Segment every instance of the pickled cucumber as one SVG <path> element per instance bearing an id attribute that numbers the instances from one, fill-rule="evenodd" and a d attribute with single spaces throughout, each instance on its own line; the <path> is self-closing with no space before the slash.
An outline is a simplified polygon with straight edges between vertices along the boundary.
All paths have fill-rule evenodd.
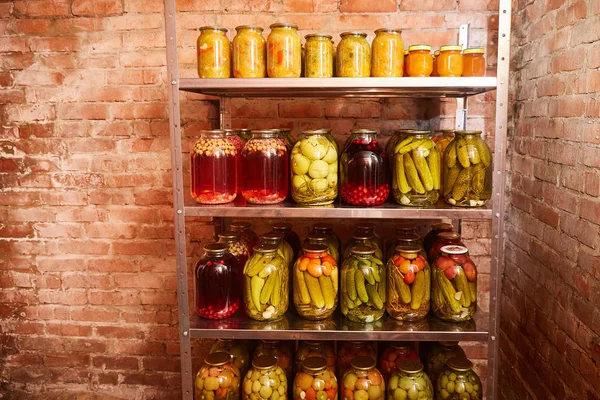
<path id="1" fill-rule="evenodd" d="M 397 154 L 393 157 L 395 157 L 395 176 L 398 188 L 403 194 L 410 192 L 411 189 L 407 181 L 404 168 L 403 156 L 401 154 Z"/>
<path id="2" fill-rule="evenodd" d="M 444 155 L 445 163 L 447 168 L 453 168 L 457 163 L 457 157 L 456 140 L 452 140 L 446 149 L 445 156 Z"/>
<path id="3" fill-rule="evenodd" d="M 333 283 L 331 278 L 324 275 L 318 278 L 319 280 L 322 295 L 323 295 L 325 303 L 325 307 L 332 310 L 335 306 L 336 296 L 336 292 L 334 288 Z"/>
<path id="4" fill-rule="evenodd" d="M 310 304 L 311 299 L 306 284 L 304 277 L 304 272 L 300 271 L 298 268 L 294 268 L 294 272 L 296 277 L 296 290 L 298 291 L 299 297 L 301 303 L 306 305 Z"/>
<path id="5" fill-rule="evenodd" d="M 348 295 L 351 300 L 354 301 L 356 300 L 358 296 L 357 294 L 355 281 L 354 274 L 353 270 L 350 270 L 345 273 L 346 279 L 346 283 L 345 287 L 346 287 L 348 291 Z"/>
<path id="6" fill-rule="evenodd" d="M 473 145 L 477 150 L 482 163 L 483 163 L 486 168 L 491 166 L 492 161 L 491 158 L 491 153 L 485 143 L 481 138 L 477 138 L 477 139 L 473 141 Z"/>
<path id="7" fill-rule="evenodd" d="M 448 196 L 451 193 L 457 178 L 461 171 L 461 168 L 456 165 L 451 168 L 447 170 L 446 170 L 444 182 L 444 196 Z"/>
<path id="8" fill-rule="evenodd" d="M 434 187 L 433 182 L 433 178 L 426 159 L 417 151 L 413 151 L 412 156 L 416 169 L 423 185 L 426 191 L 431 191 Z"/>
<path id="9" fill-rule="evenodd" d="M 415 275 L 415 280 L 412 285 L 411 292 L 411 300 L 410 304 L 412 309 L 415 310 L 419 309 L 425 294 L 425 271 L 420 271 Z"/>
<path id="10" fill-rule="evenodd" d="M 364 275 L 361 270 L 356 269 L 355 276 L 354 282 L 355 281 L 356 290 L 358 297 L 363 303 L 367 303 L 369 301 L 369 297 L 367 293 L 365 283 L 365 279 Z"/>
<path id="11" fill-rule="evenodd" d="M 429 169 L 431 173 L 433 181 L 433 190 L 440 190 L 441 172 L 441 156 L 439 151 L 437 148 L 433 148 L 429 153 L 428 162 Z"/>
<path id="12" fill-rule="evenodd" d="M 456 141 L 456 148 L 458 160 L 459 162 L 463 168 L 467 168 L 471 166 L 471 163 L 469 159 L 469 155 L 468 153 L 466 140 L 462 137 L 459 137 Z"/>
<path id="13" fill-rule="evenodd" d="M 377 309 L 382 310 L 384 306 L 383 300 L 382 299 L 379 295 L 377 288 L 375 285 L 367 285 L 366 288 L 368 296 L 372 303 Z"/>
<path id="14" fill-rule="evenodd" d="M 473 169 L 472 177 L 471 188 L 474 192 L 478 194 L 483 192 L 485 188 L 485 184 L 486 170 L 482 164 L 477 164 Z"/>
<path id="15" fill-rule="evenodd" d="M 310 297 L 312 302 L 316 308 L 320 309 L 325 306 L 325 302 L 318 278 L 316 278 L 305 272 L 305 279 Z"/>
<path id="16" fill-rule="evenodd" d="M 464 169 L 460 172 L 452 189 L 452 197 L 455 201 L 459 201 L 464 197 L 468 190 L 470 185 L 471 179 L 471 173 L 472 169 L 470 167 Z"/>
<path id="17" fill-rule="evenodd" d="M 417 170 L 412 158 L 409 154 L 404 154 L 404 166 L 406 174 L 407 180 L 410 186 L 416 193 L 421 194 L 425 194 L 425 189 L 419 178 Z"/>
<path id="18" fill-rule="evenodd" d="M 252 300 L 254 307 L 259 311 L 263 311 L 263 306 L 260 300 L 262 290 L 265 284 L 265 279 L 261 278 L 258 276 L 253 276 L 251 280 L 251 292 Z"/>

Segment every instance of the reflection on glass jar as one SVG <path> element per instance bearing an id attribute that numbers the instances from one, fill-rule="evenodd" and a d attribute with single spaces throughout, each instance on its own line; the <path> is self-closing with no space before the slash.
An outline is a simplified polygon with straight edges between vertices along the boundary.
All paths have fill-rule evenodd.
<path id="1" fill-rule="evenodd" d="M 205 26 L 200 28 L 201 33 L 197 41 L 198 74 L 200 78 L 230 78 L 231 63 L 230 59 L 231 55 L 230 42 L 227 36 L 227 29 L 222 27 L 212 26 Z"/>
<path id="2" fill-rule="evenodd" d="M 243 340 L 222 339 L 218 339 L 213 345 L 210 350 L 210 353 L 224 352 L 230 355 L 232 361 L 236 368 L 243 374 L 246 372 L 249 367 L 250 359 L 250 355 L 247 343 Z"/>
<path id="3" fill-rule="evenodd" d="M 399 77 L 403 76 L 404 64 L 404 43 L 401 34 L 401 30 L 385 28 L 375 30 L 376 36 L 372 43 L 371 77 Z"/>
<path id="4" fill-rule="evenodd" d="M 242 386 L 242 400 L 274 399 L 274 397 L 280 399 L 287 399 L 287 392 L 288 386 L 286 374 L 277 363 L 276 357 L 265 355 L 254 359 L 252 363 L 252 367 L 245 376 Z"/>
<path id="5" fill-rule="evenodd" d="M 233 74 L 235 78 L 264 78 L 266 75 L 266 41 L 262 34 L 263 28 L 257 26 L 245 25 L 235 28 L 237 33 L 233 40 Z"/>
<path id="6" fill-rule="evenodd" d="M 371 52 L 369 44 L 366 39 L 367 34 L 360 32 L 345 32 L 341 34 L 341 40 L 337 47 L 336 66 L 336 75 L 339 77 L 369 77 L 371 72 Z"/>
<path id="7" fill-rule="evenodd" d="M 310 78 L 329 77 L 333 77 L 333 55 L 334 51 L 331 36 L 324 34 L 310 34 L 305 36 L 306 40 L 305 51 L 305 71 L 304 76 Z"/>
<path id="8" fill-rule="evenodd" d="M 458 77 L 462 76 L 464 67 L 463 62 L 463 57 L 461 53 L 462 49 L 461 45 L 449 45 L 440 47 L 440 54 L 437 60 L 437 70 L 440 77 Z"/>
<path id="9" fill-rule="evenodd" d="M 269 77 L 274 78 L 296 78 L 301 76 L 301 39 L 297 31 L 299 26 L 293 24 L 279 23 L 270 25 L 271 31 L 267 39 L 267 72 Z"/>
<path id="10" fill-rule="evenodd" d="M 450 359 L 446 362 L 446 366 L 440 375 L 436 385 L 436 398 L 445 399 L 450 399 L 481 400 L 483 397 L 481 381 L 477 374 L 472 370 L 473 366 L 472 362 L 465 358 L 459 357 L 455 357 Z"/>
<path id="11" fill-rule="evenodd" d="M 429 77 L 433 70 L 433 58 L 431 54 L 431 46 L 424 44 L 416 45 L 409 46 L 408 52 L 409 51 L 407 71 L 410 77 Z"/>
<path id="12" fill-rule="evenodd" d="M 392 375 L 388 383 L 387 392 L 388 399 L 411 399 L 434 400 L 434 389 L 432 384 L 428 377 L 423 371 L 423 366 L 419 360 L 403 360 L 398 365 L 398 369 Z"/>
<path id="13" fill-rule="evenodd" d="M 464 67 L 462 76 L 468 77 L 477 76 L 485 76 L 486 68 L 485 60 L 484 55 L 485 50 L 482 48 L 471 48 L 463 50 L 463 61 Z"/>
<path id="14" fill-rule="evenodd" d="M 232 362 L 228 353 L 222 352 L 217 352 L 208 355 L 204 360 L 204 364 L 198 372 L 195 379 L 195 399 L 200 400 L 225 400 L 238 398 L 240 389 L 240 371 Z"/>
<path id="15" fill-rule="evenodd" d="M 383 378 L 381 374 L 376 368 L 376 363 L 373 358 L 365 356 L 354 357 L 351 363 L 351 368 L 344 374 L 341 385 L 342 389 L 342 400 L 385 400 L 385 388 Z"/>
<path id="16" fill-rule="evenodd" d="M 327 368 L 327 360 L 322 357 L 309 357 L 303 363 L 302 370 L 297 373 L 294 380 L 293 397 L 294 400 L 337 400 L 337 396 L 338 386 L 336 377 L 332 370 Z"/>

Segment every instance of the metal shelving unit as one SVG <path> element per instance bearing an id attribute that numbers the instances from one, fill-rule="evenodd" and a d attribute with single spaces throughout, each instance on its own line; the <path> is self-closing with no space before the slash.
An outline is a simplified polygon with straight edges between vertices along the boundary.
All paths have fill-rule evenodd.
<path id="1" fill-rule="evenodd" d="M 171 87 L 169 91 L 169 108 L 173 182 L 179 312 L 182 386 L 184 400 L 193 400 L 193 375 L 191 357 L 191 338 L 228 338 L 277 339 L 398 340 L 430 341 L 435 340 L 480 341 L 488 343 L 488 399 L 497 399 L 499 313 L 504 237 L 504 224 L 507 116 L 511 12 L 511 0 L 499 0 L 499 19 L 497 77 L 457 78 L 331 78 L 309 79 L 305 78 L 285 79 L 179 79 L 175 0 L 165 0 L 165 10 L 168 76 Z M 222 127 L 230 127 L 229 97 L 307 97 L 330 98 L 377 97 L 456 98 L 458 105 L 456 127 L 464 130 L 466 122 L 466 106 L 468 97 L 495 90 L 496 95 L 495 143 L 493 195 L 491 208 L 469 209 L 453 208 L 440 203 L 434 208 L 412 209 L 390 203 L 370 208 L 351 207 L 337 203 L 327 208 L 309 208 L 287 203 L 269 206 L 252 206 L 239 199 L 232 204 L 213 206 L 200 206 L 196 204 L 185 204 L 182 162 L 182 144 L 180 120 L 180 90 L 215 96 L 220 98 L 220 122 Z M 432 317 L 418 323 L 402 323 L 387 317 L 373 324 L 361 325 L 349 323 L 337 315 L 326 321 L 307 321 L 288 313 L 283 320 L 268 323 L 252 321 L 244 316 L 238 316 L 219 321 L 204 320 L 189 312 L 186 250 L 185 217 L 216 217 L 226 222 L 230 217 L 260 218 L 315 218 L 424 219 L 486 219 L 492 221 L 490 289 L 490 302 L 489 313 L 478 311 L 474 321 L 458 324 L 444 322 Z M 460 28 L 459 44 L 468 46 L 468 26 Z"/>

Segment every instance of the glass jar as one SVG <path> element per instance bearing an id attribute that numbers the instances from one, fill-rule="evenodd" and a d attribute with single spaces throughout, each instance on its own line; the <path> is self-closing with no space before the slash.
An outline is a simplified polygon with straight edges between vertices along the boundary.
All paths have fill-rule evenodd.
<path id="1" fill-rule="evenodd" d="M 301 39 L 298 33 L 298 26 L 293 24 L 281 23 L 270 24 L 271 31 L 267 39 L 267 72 L 269 77 L 274 78 L 296 78 L 301 76 Z"/>
<path id="2" fill-rule="evenodd" d="M 351 363 L 351 367 L 344 375 L 342 381 L 342 400 L 385 400 L 385 388 L 383 378 L 381 374 L 376 368 L 376 362 L 373 358 L 365 356 L 360 356 L 353 359 Z"/>
<path id="3" fill-rule="evenodd" d="M 272 129 L 278 131 L 280 135 L 283 139 L 285 142 L 289 153 L 292 149 L 296 142 L 296 141 L 292 134 L 291 129 L 287 128 L 279 128 L 275 129 Z"/>
<path id="4" fill-rule="evenodd" d="M 430 309 L 431 277 L 431 273 L 429 264 L 426 258 L 421 254 L 422 248 L 419 246 L 398 246 L 394 255 L 387 263 L 388 295 L 386 308 L 389 315 L 394 318 L 401 321 L 415 321 L 425 318 Z"/>
<path id="5" fill-rule="evenodd" d="M 426 371 L 429 377 L 432 382 L 437 382 L 439 375 L 444 369 L 447 360 L 454 357 L 466 358 L 466 355 L 464 351 L 458 344 L 458 342 L 434 342 L 429 344 L 426 351 L 423 355 L 423 363 Z"/>
<path id="6" fill-rule="evenodd" d="M 465 207 L 477 207 L 485 205 L 491 197 L 492 191 L 492 157 L 490 149 L 481 136 L 481 131 L 455 131 L 455 138 L 448 146 L 445 151 L 444 178 L 444 188 L 443 193 L 446 202 L 451 205 Z"/>
<path id="7" fill-rule="evenodd" d="M 301 341 L 295 355 L 295 371 L 301 371 L 304 360 L 310 357 L 324 357 L 327 361 L 327 368 L 334 373 L 336 365 L 336 357 L 333 342 L 327 341 Z"/>
<path id="8" fill-rule="evenodd" d="M 318 77 L 333 77 L 333 55 L 334 51 L 332 41 L 332 36 L 324 34 L 310 34 L 305 36 L 306 40 L 305 49 L 306 54 L 305 63 L 305 77 L 313 78 Z"/>
<path id="9" fill-rule="evenodd" d="M 396 237 L 395 243 L 391 246 L 389 246 L 388 253 L 386 259 L 393 257 L 396 251 L 396 246 L 409 246 L 411 247 L 416 246 L 421 247 L 420 253 L 423 257 L 427 258 L 427 255 L 422 247 L 422 241 L 419 235 L 412 233 L 398 233 Z"/>
<path id="10" fill-rule="evenodd" d="M 401 30 L 384 28 L 375 31 L 376 35 L 372 43 L 371 76 L 376 77 L 399 77 L 403 76 L 404 62 L 404 58 L 403 54 L 404 48 L 404 42 L 401 35 Z"/>
<path id="11" fill-rule="evenodd" d="M 454 357 L 448 360 L 445 367 L 438 380 L 436 386 L 436 398 L 445 399 L 452 399 L 479 400 L 483 399 L 481 380 L 476 373 L 472 370 L 473 366 L 472 362 L 466 358 Z"/>
<path id="12" fill-rule="evenodd" d="M 339 77 L 369 77 L 371 73 L 371 52 L 369 44 L 366 39 L 367 34 L 360 32 L 345 32 L 341 34 L 341 40 L 337 47 L 336 68 L 336 75 Z"/>
<path id="13" fill-rule="evenodd" d="M 400 137 L 394 149 L 392 176 L 392 192 L 397 203 L 406 206 L 429 206 L 434 204 L 438 201 L 441 176 L 441 155 L 434 143 L 429 136 L 430 131 L 411 131 Z"/>
<path id="14" fill-rule="evenodd" d="M 320 129 L 318 130 L 304 131 L 302 137 L 295 145 L 291 154 L 291 191 L 293 199 L 299 204 L 318 205 L 332 204 L 338 193 L 338 151 L 337 146 L 329 130 Z"/>
<path id="15" fill-rule="evenodd" d="M 379 247 L 382 251 L 384 247 L 382 238 L 377 234 L 376 229 L 376 224 L 368 222 L 360 222 L 355 227 L 355 233 L 363 233 L 369 236 L 375 237 L 373 238 L 378 247 Z"/>
<path id="16" fill-rule="evenodd" d="M 330 254 L 335 258 L 338 263 L 340 262 L 339 257 L 340 252 L 341 254 L 341 241 L 338 237 L 333 230 L 333 225 L 329 223 L 317 223 L 312 225 L 312 230 L 309 235 L 309 236 L 314 233 L 328 235 L 328 246 Z M 335 255 L 338 254 L 337 258 Z M 335 251 L 332 249 L 335 248 Z"/>
<path id="17" fill-rule="evenodd" d="M 248 347 L 247 342 L 243 340 L 223 339 L 217 339 L 217 341 L 211 346 L 210 353 L 224 352 L 230 355 L 233 364 L 241 373 L 240 377 L 248 370 L 250 363 L 250 353 Z"/>
<path id="18" fill-rule="evenodd" d="M 437 70 L 440 77 L 460 77 L 463 73 L 463 57 L 461 53 L 462 49 L 461 45 L 449 45 L 440 47 L 440 53 L 437 59 Z"/>
<path id="19" fill-rule="evenodd" d="M 230 224 L 231 231 L 240 233 L 240 240 L 245 243 L 247 247 L 249 252 L 249 256 L 251 256 L 254 248 L 259 242 L 259 238 L 257 234 L 253 231 L 251 223 L 244 221 L 235 221 Z"/>
<path id="20" fill-rule="evenodd" d="M 338 375 L 343 376 L 348 369 L 350 369 L 352 360 L 356 357 L 361 356 L 367 356 L 373 359 L 377 360 L 377 353 L 374 342 L 350 341 L 343 341 L 338 351 L 337 365 L 338 367 Z"/>
<path id="21" fill-rule="evenodd" d="M 398 370 L 398 364 L 406 360 L 419 360 L 418 354 L 414 346 L 411 342 L 395 342 L 388 346 L 383 353 L 380 359 L 380 370 L 384 378 L 384 382 L 388 382 L 393 373 Z"/>
<path id="22" fill-rule="evenodd" d="M 240 238 L 241 235 L 238 232 L 228 231 L 217 234 L 219 244 L 220 243 L 227 244 L 229 248 L 229 252 L 235 257 L 240 270 L 241 270 L 247 261 L 249 257 L 248 249 L 246 245 Z"/>
<path id="23" fill-rule="evenodd" d="M 252 138 L 246 143 L 242 152 L 242 172 L 241 176 L 242 194 L 249 203 L 260 204 L 273 204 L 282 202 L 287 197 L 289 181 L 289 156 L 285 142 L 279 135 L 277 131 L 272 130 L 252 131 Z"/>
<path id="24" fill-rule="evenodd" d="M 235 146 L 238 156 L 240 156 L 242 151 L 245 144 L 244 140 L 239 136 L 238 135 L 236 131 L 231 129 L 226 129 L 224 130 L 226 139 L 229 141 Z"/>
<path id="25" fill-rule="evenodd" d="M 273 356 L 277 358 L 277 365 L 279 365 L 289 379 L 291 379 L 292 373 L 292 349 L 288 346 L 286 341 L 266 340 L 261 340 L 258 344 L 254 352 L 254 359 L 263 356 Z"/>
<path id="26" fill-rule="evenodd" d="M 273 356 L 269 356 L 265 355 L 254 359 L 252 363 L 252 367 L 247 373 L 244 378 L 242 386 L 242 400 L 274 399 L 276 398 L 284 400 L 287 399 L 287 378 L 284 371 L 277 363 L 277 358 Z M 277 391 L 277 395 L 273 394 Z"/>
<path id="27" fill-rule="evenodd" d="M 448 245 L 456 245 L 465 247 L 464 243 L 461 240 L 461 235 L 455 232 L 442 232 L 437 235 L 437 238 L 431 247 L 428 254 L 428 258 L 431 260 L 437 259 L 441 252 L 441 248 Z"/>
<path id="28" fill-rule="evenodd" d="M 298 256 L 302 247 L 300 239 L 297 233 L 292 230 L 292 224 L 283 222 L 279 223 L 275 223 L 271 225 L 272 228 L 275 233 L 282 234 L 284 235 L 284 240 L 291 246 L 294 255 L 293 257 L 294 261 Z"/>
<path id="29" fill-rule="evenodd" d="M 433 68 L 431 76 L 434 77 L 439 77 L 439 74 L 437 70 L 438 59 L 440 52 L 439 50 L 436 50 L 433 55 Z"/>
<path id="30" fill-rule="evenodd" d="M 260 245 L 274 245 L 278 247 L 278 252 L 283 256 L 286 261 L 287 265 L 291 265 L 294 260 L 293 250 L 290 244 L 285 240 L 285 235 L 282 233 L 273 231 L 260 235 Z"/>
<path id="31" fill-rule="evenodd" d="M 309 357 L 303 361 L 302 369 L 296 375 L 294 380 L 293 399 L 296 400 L 337 400 L 337 396 L 338 386 L 336 377 L 332 370 L 327 368 L 327 360 L 322 357 Z"/>
<path id="32" fill-rule="evenodd" d="M 432 384 L 428 377 L 423 371 L 423 364 L 417 360 L 402 360 L 398 365 L 398 370 L 393 373 L 388 383 L 387 392 L 388 399 L 411 399 L 434 400 L 434 389 Z"/>
<path id="33" fill-rule="evenodd" d="M 388 199 L 389 192 L 387 155 L 380 146 L 377 140 L 377 133 L 373 130 L 362 129 L 353 131 L 350 141 L 343 151 L 340 159 L 341 177 L 340 175 L 341 185 L 340 191 L 343 202 L 353 205 L 381 205 Z"/>
<path id="34" fill-rule="evenodd" d="M 409 56 L 409 52 L 408 50 L 404 50 L 404 63 L 403 72 L 403 76 L 409 76 L 408 73 Z"/>
<path id="35" fill-rule="evenodd" d="M 211 243 L 204 247 L 205 254 L 199 259 L 195 266 L 195 283 L 196 289 L 195 298 L 196 310 L 201 317 L 209 319 L 220 319 L 228 317 L 234 314 L 240 306 L 242 289 L 241 269 L 236 259 L 229 251 L 229 246 L 221 243 Z"/>
<path id="36" fill-rule="evenodd" d="M 463 51 L 463 64 L 464 64 L 462 76 L 466 77 L 481 76 L 485 76 L 486 69 L 485 56 L 484 58 L 485 48 L 470 48 Z"/>
<path id="37" fill-rule="evenodd" d="M 229 78 L 231 69 L 231 55 L 230 42 L 227 36 L 227 29 L 222 27 L 214 26 L 205 26 L 200 28 L 200 35 L 197 40 L 198 73 L 200 78 Z"/>
<path id="38" fill-rule="evenodd" d="M 235 130 L 236 134 L 246 142 L 251 138 L 251 130 L 246 128 L 240 128 L 242 129 L 237 129 Z"/>
<path id="39" fill-rule="evenodd" d="M 388 156 L 394 154 L 394 150 L 397 144 L 400 137 L 408 134 L 409 133 L 415 131 L 412 129 L 400 129 L 394 131 L 391 137 L 386 144 L 385 148 L 385 152 Z M 389 166 L 391 170 L 393 167 L 393 157 L 388 157 L 389 161 Z"/>
<path id="40" fill-rule="evenodd" d="M 437 239 L 438 234 L 442 232 L 450 232 L 454 229 L 452 224 L 439 222 L 432 224 L 431 229 L 425 236 L 423 240 L 423 247 L 426 253 L 428 253 L 430 249 L 433 244 Z"/>
<path id="41" fill-rule="evenodd" d="M 431 46 L 424 44 L 416 45 L 409 46 L 408 64 L 407 68 L 408 76 L 413 77 L 430 77 L 433 70 L 433 58 L 431 54 Z"/>
<path id="42" fill-rule="evenodd" d="M 287 311 L 289 303 L 289 281 L 287 260 L 279 254 L 277 245 L 260 245 L 254 249 L 254 253 L 246 265 L 244 271 L 244 300 L 246 313 L 251 319 L 263 321 L 268 320 L 272 321 L 280 318 Z"/>
<path id="43" fill-rule="evenodd" d="M 338 268 L 337 263 L 329 253 L 327 246 L 321 245 L 312 245 L 308 244 L 303 247 L 303 254 L 296 261 L 294 268 L 294 305 L 299 315 L 304 318 L 311 320 L 319 320 L 327 318 L 334 312 L 337 307 L 338 297 Z"/>
<path id="44" fill-rule="evenodd" d="M 441 156 L 441 166 L 445 165 L 445 151 L 449 144 L 454 138 L 454 130 L 435 130 L 434 133 L 434 137 L 432 138 L 436 144 L 436 146 L 440 152 Z M 441 178 L 440 193 L 443 193 L 443 168 L 441 174 Z"/>
<path id="45" fill-rule="evenodd" d="M 233 40 L 233 76 L 236 78 L 262 78 L 266 77 L 266 41 L 263 36 L 263 28 L 257 26 L 243 25 L 235 28 L 237 33 Z"/>
<path id="46" fill-rule="evenodd" d="M 469 257 L 467 247 L 451 245 L 442 247 L 440 256 L 433 263 L 435 267 L 433 271 L 432 310 L 437 317 L 443 320 L 458 322 L 471 320 L 476 311 L 477 293 L 477 270 L 475 264 Z"/>
<path id="47" fill-rule="evenodd" d="M 238 398 L 240 389 L 240 382 L 241 378 L 239 369 L 233 365 L 230 355 L 224 352 L 217 352 L 208 355 L 204 360 L 204 364 L 198 372 L 195 379 L 195 400 L 225 400 Z"/>
<path id="48" fill-rule="evenodd" d="M 337 252 L 337 248 L 336 246 L 327 234 L 319 232 L 313 232 L 308 235 L 305 243 L 313 245 L 323 245 L 327 247 L 329 254 L 333 257 L 335 261 L 339 264 L 339 255 Z"/>
<path id="49" fill-rule="evenodd" d="M 191 153 L 191 194 L 195 201 L 202 204 L 221 204 L 233 201 L 237 194 L 238 188 L 237 161 L 238 153 L 234 145 L 226 139 L 225 132 L 221 130 L 202 131 L 200 139 L 195 144 Z"/>
<path id="50" fill-rule="evenodd" d="M 382 261 L 375 256 L 375 249 L 371 247 L 358 246 L 351 248 L 351 255 L 344 260 L 342 267 L 341 287 L 342 297 L 340 305 L 343 315 L 352 322 L 369 323 L 379 320 L 385 312 L 386 290 L 386 270 Z"/>
<path id="51" fill-rule="evenodd" d="M 375 251 L 374 255 L 378 260 L 383 260 L 383 253 L 381 248 L 373 233 L 357 230 L 353 235 L 346 247 L 343 254 L 343 259 L 350 257 L 352 249 L 356 246 L 364 246 L 373 248 Z"/>

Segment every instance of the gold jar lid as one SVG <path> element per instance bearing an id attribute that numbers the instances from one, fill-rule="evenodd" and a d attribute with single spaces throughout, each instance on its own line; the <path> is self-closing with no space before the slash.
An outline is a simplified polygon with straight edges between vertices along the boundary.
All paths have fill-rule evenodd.
<path id="1" fill-rule="evenodd" d="M 224 27 L 218 26 L 204 26 L 199 28 L 200 31 L 211 30 L 215 30 L 225 32 L 225 33 L 228 32 L 228 29 Z"/>
<path id="2" fill-rule="evenodd" d="M 397 129 L 399 130 L 394 130 L 394 134 L 406 134 L 410 132 L 415 131 L 415 129 Z"/>
<path id="3" fill-rule="evenodd" d="M 235 221 L 230 224 L 231 229 L 235 231 L 236 230 L 244 230 L 251 229 L 252 227 L 251 223 L 246 221 Z"/>
<path id="4" fill-rule="evenodd" d="M 312 356 L 307 358 L 302 362 L 302 368 L 306 371 L 311 371 L 315 372 L 323 370 L 327 367 L 327 361 L 324 357 L 316 356 Z"/>
<path id="5" fill-rule="evenodd" d="M 404 56 L 407 56 L 409 54 L 409 50 L 404 50 Z"/>
<path id="6" fill-rule="evenodd" d="M 419 235 L 412 233 L 401 233 L 396 236 L 397 241 L 398 240 L 410 242 L 418 242 L 420 239 Z"/>
<path id="7" fill-rule="evenodd" d="M 414 51 L 431 51 L 431 46 L 426 44 L 415 44 L 417 45 L 413 45 L 409 46 L 408 50 L 409 52 Z"/>
<path id="8" fill-rule="evenodd" d="M 367 34 L 363 32 L 354 31 L 350 31 L 348 32 L 344 32 L 340 34 L 340 37 L 345 38 L 343 37 L 350 36 L 358 36 L 366 38 L 367 36 Z"/>
<path id="9" fill-rule="evenodd" d="M 324 245 L 318 244 L 306 244 L 302 248 L 304 252 L 311 253 L 320 253 L 324 252 L 328 250 L 328 247 Z"/>
<path id="10" fill-rule="evenodd" d="M 328 240 L 330 237 L 331 236 L 326 233 L 322 232 L 313 232 L 308 235 L 307 239 L 311 239 L 319 241 L 326 240 Z"/>
<path id="11" fill-rule="evenodd" d="M 223 243 L 209 243 L 204 246 L 204 251 L 208 253 L 214 254 L 218 254 L 223 253 L 229 250 L 229 246 L 227 244 Z"/>
<path id="12" fill-rule="evenodd" d="M 440 52 L 449 51 L 462 51 L 462 46 L 458 45 L 446 45 L 440 47 Z"/>
<path id="13" fill-rule="evenodd" d="M 456 240 L 461 238 L 461 235 L 456 232 L 442 232 L 438 234 L 438 237 L 444 239 Z"/>
<path id="14" fill-rule="evenodd" d="M 375 32 L 376 34 L 381 33 L 402 34 L 402 30 L 401 29 L 389 28 L 382 28 L 375 30 Z"/>
<path id="15" fill-rule="evenodd" d="M 356 229 L 359 230 L 375 230 L 376 226 L 374 223 L 361 223 L 356 225 Z"/>
<path id="16" fill-rule="evenodd" d="M 259 237 L 262 239 L 269 240 L 267 241 L 283 240 L 285 236 L 283 233 L 279 232 L 272 231 L 263 234 Z"/>
<path id="17" fill-rule="evenodd" d="M 440 134 L 445 135 L 454 134 L 455 130 L 434 130 L 434 133 L 442 133 Z"/>
<path id="18" fill-rule="evenodd" d="M 352 238 L 358 240 L 369 240 L 374 239 L 374 235 L 371 233 L 364 231 L 360 231 L 353 234 Z"/>
<path id="19" fill-rule="evenodd" d="M 239 133 L 250 133 L 251 131 L 251 129 L 247 128 L 242 128 L 234 130 Z"/>
<path id="20" fill-rule="evenodd" d="M 270 29 L 277 28 L 285 28 L 298 29 L 298 25 L 291 23 L 287 23 L 277 22 L 279 23 L 274 23 L 269 26 Z"/>
<path id="21" fill-rule="evenodd" d="M 265 356 L 260 356 L 256 358 L 252 361 L 252 365 L 254 368 L 261 369 L 268 369 L 273 367 L 278 364 L 277 363 L 277 359 L 275 356 L 263 355 Z"/>
<path id="22" fill-rule="evenodd" d="M 333 225 L 329 223 L 318 223 L 313 225 L 313 229 L 319 231 L 330 231 L 333 229 Z"/>
<path id="23" fill-rule="evenodd" d="M 427 136 L 431 134 L 431 131 L 425 130 L 410 130 L 404 133 L 407 135 L 414 136 Z"/>
<path id="24" fill-rule="evenodd" d="M 283 222 L 279 223 L 272 224 L 272 229 L 279 231 L 284 231 L 286 232 L 292 230 L 292 224 Z"/>
<path id="25" fill-rule="evenodd" d="M 463 54 L 483 54 L 485 53 L 485 49 L 483 48 L 468 48 L 463 51 Z"/>
<path id="26" fill-rule="evenodd" d="M 377 250 L 369 246 L 359 245 L 356 246 L 353 246 L 350 251 L 354 254 L 361 255 L 371 255 L 375 253 L 376 251 Z"/>
<path id="27" fill-rule="evenodd" d="M 235 28 L 236 31 L 238 31 L 246 29 L 251 29 L 258 30 L 261 32 L 265 30 L 262 27 L 254 25 L 240 25 Z"/>
<path id="28" fill-rule="evenodd" d="M 473 369 L 473 363 L 465 357 L 452 357 L 446 361 L 446 365 L 451 369 L 458 372 L 465 372 Z"/>
<path id="29" fill-rule="evenodd" d="M 231 361 L 231 357 L 232 358 L 230 354 L 225 352 L 220 351 L 218 352 L 212 353 L 208 355 L 205 359 L 205 364 L 212 366 L 220 366 L 226 364 Z"/>
<path id="30" fill-rule="evenodd" d="M 228 231 L 220 233 L 217 236 L 220 238 L 224 239 L 228 239 L 232 240 L 241 238 L 240 237 L 240 234 L 237 232 L 231 231 Z"/>
<path id="31" fill-rule="evenodd" d="M 394 248 L 398 252 L 407 253 L 411 254 L 418 253 L 421 251 L 421 247 L 417 245 L 399 245 Z"/>
<path id="32" fill-rule="evenodd" d="M 391 345 L 391 347 L 395 349 L 399 349 L 404 350 L 409 349 L 412 347 L 411 343 L 405 342 L 396 342 Z"/>
<path id="33" fill-rule="evenodd" d="M 435 57 L 439 56 L 440 52 L 440 50 L 436 50 L 435 52 L 434 50 L 434 55 Z"/>
<path id="34" fill-rule="evenodd" d="M 481 135 L 482 133 L 482 131 L 478 130 L 454 130 L 455 134 L 460 135 Z"/>
<path id="35" fill-rule="evenodd" d="M 432 224 L 432 228 L 438 230 L 442 230 L 453 229 L 453 225 L 448 223 L 443 223 L 439 222 L 441 223 L 436 223 Z"/>
<path id="36" fill-rule="evenodd" d="M 277 251 L 279 247 L 277 245 L 273 244 L 261 244 L 253 249 L 254 252 L 263 253 L 273 253 Z"/>
<path id="37" fill-rule="evenodd" d="M 370 129 L 354 129 L 356 130 L 351 130 L 351 134 L 372 134 L 376 135 L 377 133 L 377 131 Z"/>
<path id="38" fill-rule="evenodd" d="M 351 362 L 351 366 L 356 369 L 361 370 L 368 370 L 376 367 L 376 362 L 372 357 L 366 356 L 358 356 L 354 358 L 353 358 Z"/>
<path id="39" fill-rule="evenodd" d="M 331 129 L 317 129 L 313 130 L 308 130 L 302 131 L 302 134 L 307 135 L 326 135 L 331 133 Z"/>
<path id="40" fill-rule="evenodd" d="M 309 34 L 305 35 L 305 39 L 307 40 L 311 38 L 320 39 L 327 39 L 332 40 L 332 36 L 327 34 L 326 34 L 312 33 L 314 34 Z"/>
<path id="41" fill-rule="evenodd" d="M 303 342 L 310 346 L 318 346 L 323 344 L 323 341 L 317 340 L 306 340 Z"/>
<path id="42" fill-rule="evenodd" d="M 423 365 L 420 361 L 416 360 L 412 360 L 406 359 L 407 360 L 402 360 L 398 362 L 397 367 L 400 372 L 402 372 L 410 374 L 417 373 L 423 371 Z"/>

